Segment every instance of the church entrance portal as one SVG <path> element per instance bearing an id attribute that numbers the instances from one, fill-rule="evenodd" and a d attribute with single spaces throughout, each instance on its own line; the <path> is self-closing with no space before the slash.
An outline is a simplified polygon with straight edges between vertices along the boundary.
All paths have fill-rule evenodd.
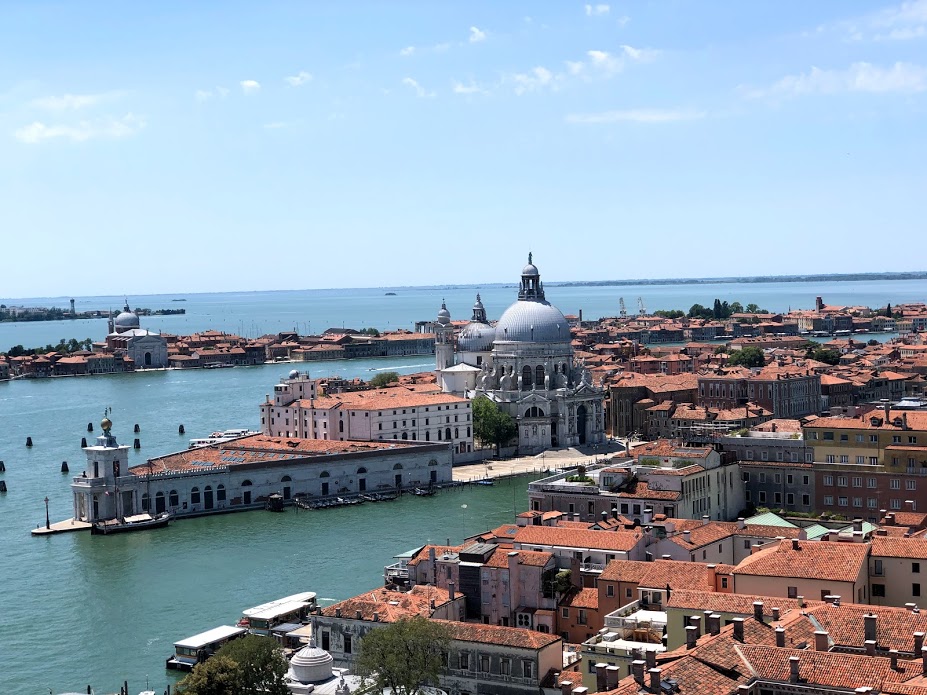
<path id="1" fill-rule="evenodd" d="M 585 405 L 580 405 L 577 409 L 577 431 L 580 445 L 586 444 L 587 436 L 586 438 L 587 422 L 587 410 Z"/>

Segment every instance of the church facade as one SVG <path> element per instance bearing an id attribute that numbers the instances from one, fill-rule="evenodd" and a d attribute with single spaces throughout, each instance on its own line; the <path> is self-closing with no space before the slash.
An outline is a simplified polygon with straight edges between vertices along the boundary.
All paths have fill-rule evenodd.
<path id="1" fill-rule="evenodd" d="M 472 319 L 456 336 L 449 312 L 443 302 L 435 323 L 436 374 L 443 391 L 473 399 L 482 395 L 491 399 L 518 424 L 518 446 L 521 454 L 534 453 L 550 448 L 599 444 L 605 441 L 603 391 L 592 384 L 586 366 L 575 361 L 568 322 L 562 313 L 547 301 L 538 269 L 529 253 L 529 261 L 522 271 L 517 301 L 504 312 L 494 326 L 489 323 L 479 295 L 473 309 Z"/>
<path id="2" fill-rule="evenodd" d="M 133 360 L 136 369 L 155 368 L 166 368 L 168 364 L 168 356 L 167 341 L 162 335 L 141 328 L 138 315 L 131 310 L 127 302 L 122 312 L 109 320 L 109 330 L 106 339 L 106 345 L 116 356 L 125 356 Z"/>

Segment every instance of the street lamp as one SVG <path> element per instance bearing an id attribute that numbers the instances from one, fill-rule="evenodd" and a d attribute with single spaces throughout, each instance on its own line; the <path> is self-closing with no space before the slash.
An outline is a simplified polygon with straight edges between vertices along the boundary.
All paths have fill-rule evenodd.
<path id="1" fill-rule="evenodd" d="M 46 530 L 50 530 L 49 506 L 49 499 L 47 496 L 43 499 L 46 507 Z"/>
<path id="2" fill-rule="evenodd" d="M 461 514 L 462 534 L 465 538 L 465 516 L 466 510 L 469 506 L 466 504 L 461 504 Z"/>

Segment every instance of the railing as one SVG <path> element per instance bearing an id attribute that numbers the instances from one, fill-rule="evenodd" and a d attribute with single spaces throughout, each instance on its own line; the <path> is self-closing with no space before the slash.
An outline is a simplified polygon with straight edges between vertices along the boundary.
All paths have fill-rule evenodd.
<path id="1" fill-rule="evenodd" d="M 539 681 L 535 678 L 528 678 L 494 672 L 482 671 L 475 669 L 459 669 L 447 668 L 446 673 L 450 676 L 470 680 L 501 682 L 536 687 Z"/>
<path id="2" fill-rule="evenodd" d="M 600 572 L 605 569 L 605 564 L 599 563 L 594 563 L 591 562 L 587 563 L 581 563 L 581 571 L 595 571 Z"/>
<path id="3" fill-rule="evenodd" d="M 108 484 L 105 478 L 95 478 L 75 477 L 73 480 L 73 484 L 78 486 L 90 488 L 104 487 Z"/>
<path id="4" fill-rule="evenodd" d="M 403 563 L 394 563 L 396 564 L 389 565 L 385 567 L 385 576 L 389 578 L 401 578 L 405 579 L 410 577 L 410 573 L 408 566 Z"/>

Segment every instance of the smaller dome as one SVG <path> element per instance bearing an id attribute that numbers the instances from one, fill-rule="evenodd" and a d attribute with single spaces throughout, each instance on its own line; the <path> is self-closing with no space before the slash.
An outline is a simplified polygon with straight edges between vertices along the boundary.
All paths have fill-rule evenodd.
<path id="1" fill-rule="evenodd" d="M 539 276 L 540 274 L 538 268 L 532 263 L 527 264 L 521 272 L 522 276 Z"/>
<path id="2" fill-rule="evenodd" d="M 438 323 L 443 325 L 447 325 L 451 322 L 451 317 L 450 313 L 447 309 L 444 301 L 442 301 L 441 308 L 438 313 L 437 318 Z"/>
<path id="3" fill-rule="evenodd" d="M 122 312 L 115 317 L 113 326 L 121 332 L 141 327 L 138 315 L 132 312 L 127 301 Z"/>
<path id="4" fill-rule="evenodd" d="M 299 371 L 294 369 L 289 372 L 288 378 L 291 379 L 297 379 L 299 375 Z"/>
<path id="5" fill-rule="evenodd" d="M 465 352 L 487 352 L 491 350 L 496 333 L 495 328 L 487 323 L 473 321 L 467 324 L 460 333 L 458 339 L 458 350 Z"/>
<path id="6" fill-rule="evenodd" d="M 108 418 L 104 417 L 100 424 L 101 428 L 104 432 L 109 432 L 112 427 L 112 421 Z"/>
<path id="7" fill-rule="evenodd" d="M 333 657 L 326 651 L 316 646 L 314 640 L 309 645 L 300 650 L 291 658 L 290 665 L 294 676 L 300 683 L 317 683 L 330 679 L 333 674 Z"/>

